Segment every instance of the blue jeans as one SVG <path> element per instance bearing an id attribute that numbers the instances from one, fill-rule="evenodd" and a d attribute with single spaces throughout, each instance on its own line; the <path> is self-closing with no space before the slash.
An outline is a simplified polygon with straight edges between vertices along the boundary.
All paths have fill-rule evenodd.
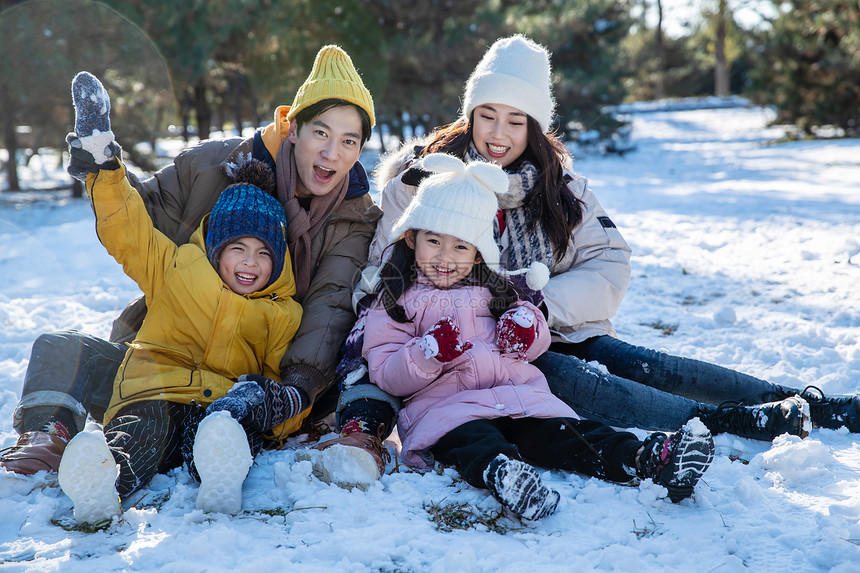
<path id="1" fill-rule="evenodd" d="M 580 343 L 554 343 L 547 352 L 532 363 L 545 374 L 552 392 L 572 407 L 579 415 L 617 427 L 634 427 L 649 430 L 676 430 L 692 416 L 713 412 L 716 405 L 728 400 L 739 401 L 749 405 L 765 402 L 768 395 L 780 393 L 780 386 L 733 370 L 697 360 L 675 356 L 638 346 L 605 335 L 592 338 Z M 597 362 L 606 369 L 600 368 L 590 362 Z"/>
<path id="2" fill-rule="evenodd" d="M 115 376 L 127 349 L 125 344 L 111 342 L 77 331 L 62 331 L 40 335 L 34 343 L 24 381 L 22 397 L 13 415 L 13 427 L 20 433 L 40 429 L 48 417 L 59 410 L 67 420 L 71 414 L 73 425 L 68 428 L 72 436 L 84 428 L 88 412 L 100 423 L 110 402 Z"/>

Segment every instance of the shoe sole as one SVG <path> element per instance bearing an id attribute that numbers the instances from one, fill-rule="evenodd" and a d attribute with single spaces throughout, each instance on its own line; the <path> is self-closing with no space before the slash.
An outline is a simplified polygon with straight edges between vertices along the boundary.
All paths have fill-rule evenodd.
<path id="1" fill-rule="evenodd" d="M 370 453 L 358 447 L 335 444 L 323 450 L 298 450 L 295 455 L 296 461 L 311 461 L 314 475 L 323 482 L 333 484 L 346 489 L 354 487 L 365 488 L 380 478 L 379 470 L 376 461 Z"/>
<path id="2" fill-rule="evenodd" d="M 201 480 L 196 506 L 205 512 L 215 512 L 236 515 L 242 510 L 242 486 L 253 461 L 245 432 L 239 423 L 226 412 L 217 412 L 206 417 L 200 424 L 197 431 L 193 448 L 194 463 Z"/>
<path id="3" fill-rule="evenodd" d="M 121 507 L 115 484 L 118 476 L 118 467 L 103 435 L 91 432 L 80 432 L 68 443 L 61 459 L 58 471 L 58 481 L 63 492 L 73 501 L 75 520 L 79 523 L 95 524 L 107 520 L 121 514 Z"/>
<path id="4" fill-rule="evenodd" d="M 560 500 L 560 493 L 544 485 L 538 473 L 533 467 L 517 460 L 508 460 L 502 464 L 498 470 L 495 479 L 496 489 L 494 497 L 514 513 L 527 520 L 539 520 L 554 513 Z"/>
<path id="5" fill-rule="evenodd" d="M 709 466 L 713 459 L 715 450 L 713 439 L 710 434 L 703 435 L 694 433 L 686 426 L 679 430 L 681 437 L 672 455 L 672 461 L 661 473 L 659 482 L 667 488 L 669 497 L 672 502 L 676 503 L 691 496 L 696 485 Z"/>

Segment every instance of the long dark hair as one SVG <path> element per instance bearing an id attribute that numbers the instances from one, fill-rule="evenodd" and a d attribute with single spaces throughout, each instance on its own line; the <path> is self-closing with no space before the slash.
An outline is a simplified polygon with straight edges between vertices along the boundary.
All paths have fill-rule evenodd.
<path id="1" fill-rule="evenodd" d="M 545 134 L 534 117 L 527 116 L 527 147 L 523 154 L 507 167 L 505 171 L 516 171 L 524 161 L 530 162 L 538 169 L 539 177 L 534 187 L 526 197 L 524 205 L 529 215 L 529 231 L 540 222 L 551 242 L 556 260 L 561 260 L 566 254 L 572 232 L 583 219 L 583 203 L 566 187 L 569 180 L 564 173 L 564 163 L 570 156 L 569 149 L 553 134 Z M 435 129 L 430 135 L 430 141 L 423 150 L 423 154 L 443 152 L 465 159 L 472 140 L 472 117 L 469 121 L 461 120 Z"/>
<path id="2" fill-rule="evenodd" d="M 412 323 L 413 317 L 408 316 L 403 306 L 398 303 L 399 299 L 415 282 L 417 275 L 414 250 L 406 242 L 406 238 L 402 238 L 388 247 L 392 251 L 380 270 L 379 283 L 373 292 L 361 301 L 361 306 L 366 307 L 376 300 L 394 321 L 401 323 Z M 491 296 L 489 307 L 491 314 L 497 319 L 521 297 L 520 291 L 506 278 L 493 271 L 482 261 L 474 265 L 471 273 L 460 284 L 485 287 L 489 289 Z"/>

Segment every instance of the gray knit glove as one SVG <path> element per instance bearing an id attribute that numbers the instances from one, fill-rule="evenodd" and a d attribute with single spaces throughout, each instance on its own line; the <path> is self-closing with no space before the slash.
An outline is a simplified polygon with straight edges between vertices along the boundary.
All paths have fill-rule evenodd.
<path id="1" fill-rule="evenodd" d="M 239 382 L 253 383 L 262 388 L 264 398 L 261 403 L 253 407 L 250 412 L 250 417 L 247 421 L 248 425 L 263 431 L 267 431 L 285 421 L 298 415 L 309 406 L 309 401 L 305 393 L 300 389 L 292 385 L 276 382 L 263 376 L 255 374 L 247 374 L 239 377 Z"/>

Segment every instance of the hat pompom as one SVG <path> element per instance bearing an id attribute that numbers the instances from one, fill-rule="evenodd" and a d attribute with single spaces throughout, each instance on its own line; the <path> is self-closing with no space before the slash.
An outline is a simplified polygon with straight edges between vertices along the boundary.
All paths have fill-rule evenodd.
<path id="1" fill-rule="evenodd" d="M 251 159 L 236 167 L 232 178 L 234 183 L 245 183 L 253 185 L 259 188 L 268 195 L 275 196 L 276 186 L 275 175 L 273 171 L 265 162 L 255 159 Z"/>
<path id="2" fill-rule="evenodd" d="M 550 279 L 550 272 L 548 267 L 544 263 L 538 262 L 533 262 L 526 273 L 526 283 L 528 287 L 534 290 L 540 290 L 544 288 Z"/>

